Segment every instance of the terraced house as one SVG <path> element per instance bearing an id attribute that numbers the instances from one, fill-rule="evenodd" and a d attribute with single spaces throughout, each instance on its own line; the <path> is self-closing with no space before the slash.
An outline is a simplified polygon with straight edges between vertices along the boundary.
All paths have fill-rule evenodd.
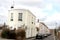
<path id="1" fill-rule="evenodd" d="M 38 24 L 35 26 L 39 28 L 39 32 L 37 33 L 44 34 L 50 34 L 50 30 L 49 29 L 46 25 L 45 23 L 41 22 L 39 22 L 39 19 L 36 24 Z"/>

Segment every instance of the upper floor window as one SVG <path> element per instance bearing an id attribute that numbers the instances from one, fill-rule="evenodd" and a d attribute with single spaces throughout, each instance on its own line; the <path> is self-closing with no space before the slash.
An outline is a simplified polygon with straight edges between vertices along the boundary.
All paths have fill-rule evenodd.
<path id="1" fill-rule="evenodd" d="M 13 13 L 11 13 L 11 19 L 13 19 Z"/>
<path id="2" fill-rule="evenodd" d="M 18 21 L 22 21 L 22 13 L 19 13 L 18 16 Z"/>
<path id="3" fill-rule="evenodd" d="M 13 21 L 13 13 L 11 13 L 11 21 Z"/>

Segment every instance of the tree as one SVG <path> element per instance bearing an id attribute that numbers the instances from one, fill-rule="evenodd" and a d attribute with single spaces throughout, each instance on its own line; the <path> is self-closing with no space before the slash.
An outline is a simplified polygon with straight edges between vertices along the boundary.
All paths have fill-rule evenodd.
<path id="1" fill-rule="evenodd" d="M 57 32 L 55 28 L 54 31 L 56 37 Z"/>
<path id="2" fill-rule="evenodd" d="M 17 36 L 17 40 L 20 40 L 18 39 L 23 40 L 24 40 L 26 36 L 26 33 L 24 28 L 19 28 L 19 30 L 18 28 L 16 32 Z"/>
<path id="3" fill-rule="evenodd" d="M 39 29 L 40 28 L 36 27 L 37 31 L 39 31 Z"/>

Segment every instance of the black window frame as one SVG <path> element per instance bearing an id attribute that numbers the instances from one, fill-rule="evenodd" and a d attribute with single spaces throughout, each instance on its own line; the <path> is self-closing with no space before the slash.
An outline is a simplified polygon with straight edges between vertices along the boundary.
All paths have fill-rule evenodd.
<path id="1" fill-rule="evenodd" d="M 22 21 L 22 17 L 23 13 L 18 13 L 18 21 Z M 20 15 L 21 15 L 21 16 L 20 17 Z"/>
<path id="2" fill-rule="evenodd" d="M 13 13 L 11 13 L 11 17 L 10 21 L 13 21 Z"/>

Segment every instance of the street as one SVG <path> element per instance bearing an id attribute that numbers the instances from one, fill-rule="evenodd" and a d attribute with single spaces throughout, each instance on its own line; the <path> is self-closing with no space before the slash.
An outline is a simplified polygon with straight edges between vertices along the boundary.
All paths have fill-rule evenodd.
<path id="1" fill-rule="evenodd" d="M 52 34 L 51 36 L 47 36 L 49 37 L 42 39 L 45 40 L 54 40 L 54 36 Z"/>
<path id="2" fill-rule="evenodd" d="M 54 36 L 52 35 L 49 36 L 43 39 L 34 39 L 36 38 L 26 39 L 29 40 L 54 40 Z"/>
<path id="3" fill-rule="evenodd" d="M 36 38 L 26 39 L 27 40 L 54 40 L 54 36 L 52 35 L 49 36 L 43 39 L 34 39 Z M 1 39 L 0 37 L 0 40 L 9 40 L 7 39 Z M 11 40 L 13 39 L 8 39 Z"/>

